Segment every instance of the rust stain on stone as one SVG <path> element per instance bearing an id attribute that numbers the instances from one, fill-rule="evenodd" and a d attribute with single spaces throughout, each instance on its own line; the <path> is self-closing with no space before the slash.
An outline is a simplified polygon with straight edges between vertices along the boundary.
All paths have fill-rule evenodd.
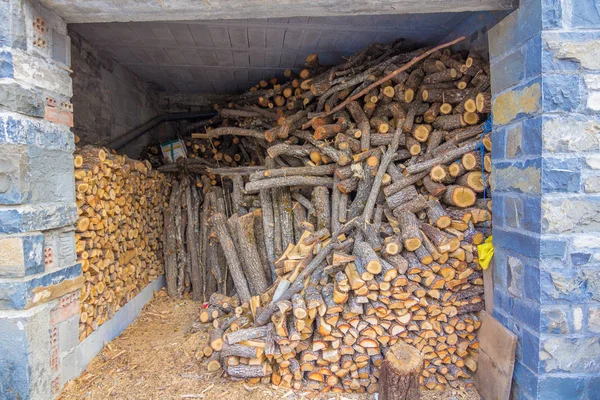
<path id="1" fill-rule="evenodd" d="M 492 111 L 495 125 L 503 125 L 508 123 L 515 119 L 520 113 L 532 114 L 540 109 L 541 88 L 539 82 L 520 90 L 504 92 L 495 98 Z"/>

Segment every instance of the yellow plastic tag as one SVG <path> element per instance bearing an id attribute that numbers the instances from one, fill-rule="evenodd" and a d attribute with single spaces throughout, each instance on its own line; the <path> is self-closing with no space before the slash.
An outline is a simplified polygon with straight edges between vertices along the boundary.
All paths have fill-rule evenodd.
<path id="1" fill-rule="evenodd" d="M 477 246 L 479 259 L 479 263 L 484 270 L 488 268 L 494 254 L 494 247 L 492 241 L 492 234 L 485 241 L 485 242 Z"/>

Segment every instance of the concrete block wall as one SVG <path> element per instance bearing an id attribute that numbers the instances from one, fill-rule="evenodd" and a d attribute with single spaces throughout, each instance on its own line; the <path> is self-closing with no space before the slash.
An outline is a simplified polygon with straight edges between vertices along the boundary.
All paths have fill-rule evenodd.
<path id="1" fill-rule="evenodd" d="M 488 32 L 492 78 L 494 134 L 493 141 L 494 241 L 496 250 L 494 268 L 494 315 L 519 337 L 513 384 L 513 397 L 520 399 L 594 399 L 600 397 L 600 243 L 600 84 L 600 4 L 594 0 L 522 0 L 518 9 Z"/>
<path id="2" fill-rule="evenodd" d="M 74 133 L 80 137 L 82 144 L 104 145 L 148 121 L 162 112 L 160 108 L 159 96 L 152 86 L 141 79 L 127 68 L 94 47 L 72 29 L 69 33 L 71 38 L 72 67 L 73 71 L 73 102 L 76 106 L 74 113 Z M 142 147 L 155 139 L 158 132 L 155 131 L 141 137 L 130 146 L 124 149 L 123 153 L 137 158 Z"/>
<path id="3" fill-rule="evenodd" d="M 65 21 L 36 2 L 24 0 L 0 1 L 0 399 L 47 399 L 56 394 L 67 379 L 62 372 L 67 358 L 74 350 L 78 342 L 79 290 L 82 279 L 80 265 L 76 262 L 73 224 L 77 216 L 74 193 L 73 158 L 74 142 L 70 128 L 72 118 L 69 38 Z"/>

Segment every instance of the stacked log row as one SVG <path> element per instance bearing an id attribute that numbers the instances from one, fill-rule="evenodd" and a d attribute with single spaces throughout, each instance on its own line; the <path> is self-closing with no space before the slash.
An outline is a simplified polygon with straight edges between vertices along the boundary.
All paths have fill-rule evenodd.
<path id="1" fill-rule="evenodd" d="M 212 336 L 216 344 L 210 356 L 211 369 L 222 367 L 232 378 L 263 381 L 294 388 L 303 386 L 324 391 L 376 392 L 380 366 L 388 347 L 400 341 L 419 349 L 425 361 L 419 381 L 423 388 L 438 389 L 458 385 L 476 369 L 478 319 L 474 313 L 483 308 L 483 280 L 476 247 L 491 233 L 491 202 L 487 188 L 491 162 L 491 138 L 484 128 L 489 112 L 489 67 L 478 54 L 448 51 L 453 42 L 430 49 L 404 53 L 398 41 L 389 45 L 373 44 L 341 65 L 329 68 L 321 66 L 313 54 L 307 60 L 307 68 L 281 85 L 266 83 L 219 107 L 220 122 L 191 134 L 191 139 L 234 143 L 235 137 L 252 151 L 253 165 L 231 166 L 209 155 L 186 160 L 160 169 L 190 173 L 205 193 L 231 193 L 204 208 L 210 237 L 225 259 L 217 264 L 232 278 L 232 290 L 216 290 L 222 295 L 235 293 L 240 305 L 228 311 L 212 301 L 201 314 L 201 321 L 215 324 Z M 214 248 L 209 246 L 205 257 L 212 260 Z"/>
<path id="2" fill-rule="evenodd" d="M 150 282 L 163 273 L 162 238 L 163 216 L 168 188 L 165 175 L 151 169 L 147 162 L 132 160 L 124 156 L 112 154 L 106 149 L 86 146 L 77 150 L 74 157 L 76 188 L 76 200 L 79 215 L 75 233 L 77 257 L 82 266 L 85 282 L 81 291 L 80 340 L 85 338 L 110 318 Z"/>

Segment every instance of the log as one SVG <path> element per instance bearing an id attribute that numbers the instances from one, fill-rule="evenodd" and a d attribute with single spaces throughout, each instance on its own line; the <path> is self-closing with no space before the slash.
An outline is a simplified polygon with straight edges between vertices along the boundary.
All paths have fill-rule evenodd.
<path id="1" fill-rule="evenodd" d="M 216 213 L 209 219 L 214 228 L 225 256 L 233 279 L 237 294 L 243 302 L 249 301 L 251 296 L 247 281 L 236 248 L 227 228 L 225 216 L 221 213 Z"/>
<path id="2" fill-rule="evenodd" d="M 423 358 L 417 349 L 409 345 L 400 342 L 390 347 L 380 368 L 379 397 L 382 400 L 420 400 L 419 379 L 423 366 Z"/>

